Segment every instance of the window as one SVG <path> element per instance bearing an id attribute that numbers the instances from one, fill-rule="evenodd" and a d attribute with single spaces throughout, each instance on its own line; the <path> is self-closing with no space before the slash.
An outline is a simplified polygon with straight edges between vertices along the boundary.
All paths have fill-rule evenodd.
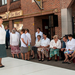
<path id="1" fill-rule="evenodd" d="M 20 0 L 12 0 L 12 2 L 18 1 Z"/>
<path id="2" fill-rule="evenodd" d="M 2 0 L 2 5 L 6 5 L 7 4 L 7 0 Z"/>

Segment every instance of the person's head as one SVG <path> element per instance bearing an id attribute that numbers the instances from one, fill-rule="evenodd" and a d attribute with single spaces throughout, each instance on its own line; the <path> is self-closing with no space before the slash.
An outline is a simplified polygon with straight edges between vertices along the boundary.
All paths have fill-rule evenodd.
<path id="1" fill-rule="evenodd" d="M 13 29 L 16 31 L 18 30 L 14 27 Z"/>
<path id="2" fill-rule="evenodd" d="M 16 31 L 13 29 L 12 32 L 14 35 Z"/>
<path id="3" fill-rule="evenodd" d="M 37 28 L 37 32 L 40 32 L 41 29 L 38 27 Z"/>
<path id="4" fill-rule="evenodd" d="M 6 27 L 5 25 L 5 29 L 8 29 L 7 25 Z"/>
<path id="5" fill-rule="evenodd" d="M 73 35 L 71 34 L 69 34 L 68 37 L 69 40 L 71 41 L 73 37 Z"/>
<path id="6" fill-rule="evenodd" d="M 22 29 L 20 33 L 22 34 L 25 33 L 25 29 Z"/>
<path id="7" fill-rule="evenodd" d="M 58 35 L 54 35 L 53 38 L 55 41 L 58 41 Z"/>
<path id="8" fill-rule="evenodd" d="M 63 36 L 63 40 L 65 43 L 68 39 L 68 37 L 67 36 Z"/>
<path id="9" fill-rule="evenodd" d="M 39 35 L 37 37 L 39 41 L 41 38 L 41 36 Z"/>
<path id="10" fill-rule="evenodd" d="M 3 22 L 3 20 L 1 16 L 0 17 L 0 26 Z"/>
<path id="11" fill-rule="evenodd" d="M 25 29 L 25 35 L 27 33 L 27 29 Z"/>
<path id="12" fill-rule="evenodd" d="M 46 33 L 43 33 L 43 38 L 46 39 L 47 35 Z"/>
<path id="13" fill-rule="evenodd" d="M 28 34 L 29 33 L 29 29 L 27 29 Z"/>

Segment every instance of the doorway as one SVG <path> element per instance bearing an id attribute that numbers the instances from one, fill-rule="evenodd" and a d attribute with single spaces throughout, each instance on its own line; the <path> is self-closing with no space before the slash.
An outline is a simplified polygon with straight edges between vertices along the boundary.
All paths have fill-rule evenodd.
<path id="1" fill-rule="evenodd" d="M 50 39 L 52 39 L 55 34 L 55 27 L 50 27 L 49 24 L 49 19 L 43 19 L 42 21 L 43 33 L 47 33 L 47 37 Z"/>

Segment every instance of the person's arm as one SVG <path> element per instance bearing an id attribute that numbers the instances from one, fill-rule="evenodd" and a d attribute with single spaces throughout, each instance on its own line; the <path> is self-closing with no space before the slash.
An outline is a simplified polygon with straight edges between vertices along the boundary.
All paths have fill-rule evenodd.
<path id="1" fill-rule="evenodd" d="M 50 48 L 53 48 L 53 41 L 51 41 L 50 44 Z"/>
<path id="2" fill-rule="evenodd" d="M 27 46 L 29 44 L 26 44 L 23 38 L 21 38 L 22 42 Z"/>
<path id="3" fill-rule="evenodd" d="M 61 41 L 59 39 L 57 46 L 58 49 L 61 49 Z"/>
<path id="4" fill-rule="evenodd" d="M 11 48 L 12 40 L 12 36 L 11 38 L 12 33 L 10 36 L 10 46 Z"/>

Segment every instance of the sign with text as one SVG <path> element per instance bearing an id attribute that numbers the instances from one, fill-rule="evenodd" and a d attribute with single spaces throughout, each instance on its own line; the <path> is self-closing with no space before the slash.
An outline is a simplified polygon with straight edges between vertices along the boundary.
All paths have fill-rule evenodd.
<path id="1" fill-rule="evenodd" d="M 34 0 L 41 10 L 42 8 L 43 10 L 42 4 L 42 0 Z"/>
<path id="2" fill-rule="evenodd" d="M 2 15 L 3 19 L 7 19 L 6 18 L 8 19 L 14 17 L 22 16 L 23 15 L 23 11 L 21 10 L 12 12 L 9 11 L 5 13 L 0 15 L 1 17 Z"/>
<path id="3" fill-rule="evenodd" d="M 19 11 L 11 12 L 9 16 L 9 18 L 20 16 L 24 15 L 23 14 L 22 10 Z"/>

